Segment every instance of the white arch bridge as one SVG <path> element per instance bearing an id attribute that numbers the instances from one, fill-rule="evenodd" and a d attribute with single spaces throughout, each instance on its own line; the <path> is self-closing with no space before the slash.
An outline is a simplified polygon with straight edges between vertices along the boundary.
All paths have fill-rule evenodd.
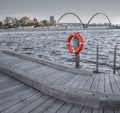
<path id="1" fill-rule="evenodd" d="M 111 28 L 111 24 L 112 25 L 110 20 L 108 16 L 104 13 L 96 13 L 91 17 L 87 23 L 83 23 L 83 22 L 77 14 L 70 12 L 66 12 L 68 13 L 63 14 L 59 19 L 56 24 L 56 27 L 60 27 L 58 26 L 62 27 L 66 27 L 64 28 L 71 27 L 80 27 L 85 28 L 92 27 L 96 26 L 94 27 L 105 27 L 106 25 L 106 28 Z M 78 19 L 79 23 L 61 23 L 61 20 L 67 15 L 72 15 L 76 17 Z M 96 23 L 92 24 L 91 23 L 94 18 L 95 17 L 99 15 L 101 15 L 105 16 L 106 20 L 107 18 L 108 23 L 102 24 L 94 24 Z"/>

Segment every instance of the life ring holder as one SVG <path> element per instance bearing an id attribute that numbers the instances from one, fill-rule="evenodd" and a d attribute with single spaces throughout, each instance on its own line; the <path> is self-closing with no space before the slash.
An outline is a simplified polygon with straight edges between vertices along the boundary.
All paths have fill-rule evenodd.
<path id="1" fill-rule="evenodd" d="M 75 34 L 71 34 L 67 37 L 66 42 L 66 46 L 70 53 L 77 54 L 82 50 L 83 46 L 83 40 L 82 36 L 78 33 L 73 33 Z M 74 48 L 73 50 L 70 44 L 70 42 L 73 37 L 77 38 L 77 39 L 79 43 L 79 44 L 78 48 L 74 50 Z"/>

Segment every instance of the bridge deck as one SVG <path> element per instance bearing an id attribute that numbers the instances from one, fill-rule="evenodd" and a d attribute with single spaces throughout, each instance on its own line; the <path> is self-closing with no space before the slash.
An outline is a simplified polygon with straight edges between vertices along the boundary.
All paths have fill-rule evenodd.
<path id="1" fill-rule="evenodd" d="M 76 73 L 63 70 L 58 68 L 54 68 L 49 66 L 42 63 L 38 63 L 28 60 L 25 59 L 27 58 L 21 58 L 14 54 L 14 55 L 7 54 L 1 50 L 0 55 L 0 70 L 5 73 L 29 85 L 45 93 L 62 100 L 72 103 L 80 104 L 89 106 L 93 106 L 101 108 L 113 108 L 111 107 L 119 108 L 120 106 L 120 77 L 117 75 L 108 75 L 94 74 L 91 76 L 86 76 L 82 73 Z"/>
<path id="2" fill-rule="evenodd" d="M 67 103 L 63 101 L 62 101 L 50 96 L 38 91 L 24 84 L 13 79 L 2 73 L 0 73 L 0 113 L 36 113 L 120 113 L 120 111 L 118 110 L 114 111 L 116 110 L 99 109 L 87 107 L 86 106 L 82 106 L 74 104 Z"/>

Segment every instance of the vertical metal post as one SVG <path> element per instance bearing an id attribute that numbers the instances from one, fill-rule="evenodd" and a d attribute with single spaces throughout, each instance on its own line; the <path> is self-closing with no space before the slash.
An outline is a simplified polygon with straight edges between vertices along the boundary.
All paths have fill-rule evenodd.
<path id="1" fill-rule="evenodd" d="M 98 69 L 99 61 L 99 46 L 97 46 L 96 53 L 96 73 L 98 73 Z"/>
<path id="2" fill-rule="evenodd" d="M 79 68 L 80 64 L 79 66 L 79 54 L 76 54 L 75 59 L 75 67 L 78 68 Z"/>
<path id="3" fill-rule="evenodd" d="M 80 67 L 79 62 L 79 53 L 77 54 L 75 54 L 75 68 L 79 68 Z M 78 48 L 79 44 L 78 40 L 75 38 L 74 37 L 73 43 L 74 49 Z"/>
<path id="4" fill-rule="evenodd" d="M 113 70 L 113 74 L 117 73 L 116 72 L 116 47 L 115 45 L 114 52 L 114 57 Z"/>

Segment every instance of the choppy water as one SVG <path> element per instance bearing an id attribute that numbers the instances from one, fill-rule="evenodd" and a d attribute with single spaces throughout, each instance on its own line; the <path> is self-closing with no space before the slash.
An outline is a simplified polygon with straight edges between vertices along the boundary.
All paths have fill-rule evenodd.
<path id="1" fill-rule="evenodd" d="M 22 54 L 28 54 L 32 56 L 58 63 L 60 63 L 74 67 L 74 55 L 70 54 L 66 48 L 66 39 L 70 33 L 73 33 L 74 31 L 51 31 L 31 30 L 1 30 L 0 33 L 0 48 L 5 49 L 11 50 Z M 116 44 L 117 46 L 117 70 L 120 69 L 120 30 L 78 30 L 75 32 L 79 32 L 82 36 L 84 40 L 84 47 L 81 53 L 80 54 L 80 64 L 83 68 L 87 68 L 94 69 L 95 71 L 96 55 L 96 46 L 99 45 L 100 49 L 100 63 L 99 67 L 101 72 L 112 73 L 113 63 L 113 58 L 114 48 Z"/>

